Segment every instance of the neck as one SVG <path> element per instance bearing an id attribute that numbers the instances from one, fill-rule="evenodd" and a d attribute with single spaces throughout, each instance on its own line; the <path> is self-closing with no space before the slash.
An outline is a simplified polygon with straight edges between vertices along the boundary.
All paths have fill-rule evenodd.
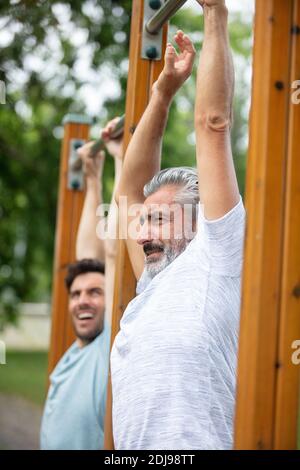
<path id="1" fill-rule="evenodd" d="M 84 348 L 86 346 L 91 343 L 92 340 L 84 339 L 77 337 L 76 341 L 78 346 L 79 346 L 80 349 Z"/>

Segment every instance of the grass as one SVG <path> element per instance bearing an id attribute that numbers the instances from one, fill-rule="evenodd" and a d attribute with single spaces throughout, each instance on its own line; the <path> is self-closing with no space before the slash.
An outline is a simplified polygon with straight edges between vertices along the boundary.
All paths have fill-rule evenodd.
<path id="1" fill-rule="evenodd" d="M 46 391 L 47 377 L 47 352 L 7 351 L 6 356 L 6 365 L 0 365 L 0 393 L 20 396 L 36 404 L 41 405 L 44 403 Z"/>

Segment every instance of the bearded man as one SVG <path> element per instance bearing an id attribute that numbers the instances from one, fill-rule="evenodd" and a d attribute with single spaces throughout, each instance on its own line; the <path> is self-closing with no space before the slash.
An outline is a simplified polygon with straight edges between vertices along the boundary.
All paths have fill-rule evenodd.
<path id="1" fill-rule="evenodd" d="M 232 449 L 240 302 L 240 286 L 243 252 L 244 221 L 245 213 L 238 187 L 232 156 L 230 137 L 234 83 L 234 73 L 227 29 L 227 10 L 224 0 L 197 0 L 204 10 L 204 41 L 198 70 L 195 106 L 195 122 L 197 169 L 173 168 L 159 172 L 162 140 L 171 102 L 177 91 L 191 74 L 196 52 L 191 41 L 181 30 L 176 34 L 175 41 L 179 48 L 179 56 L 171 44 L 167 45 L 164 68 L 153 88 L 150 102 L 131 140 L 125 156 L 123 170 L 116 197 L 121 215 L 121 223 L 132 224 L 132 215 L 122 213 L 121 197 L 126 197 L 129 209 L 134 203 L 143 205 L 140 217 L 140 230 L 136 241 L 128 237 L 127 244 L 133 269 L 138 280 L 138 296 L 130 302 L 125 311 L 111 352 L 111 366 L 113 405 L 113 435 L 116 449 L 153 449 L 157 450 L 222 449 Z"/>

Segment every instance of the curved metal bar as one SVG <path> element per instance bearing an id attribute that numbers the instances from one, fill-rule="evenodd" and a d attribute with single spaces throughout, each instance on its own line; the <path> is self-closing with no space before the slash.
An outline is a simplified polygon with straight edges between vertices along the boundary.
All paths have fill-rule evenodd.
<path id="1" fill-rule="evenodd" d="M 147 32 L 150 34 L 155 34 L 161 29 L 165 22 L 169 20 L 186 2 L 188 0 L 168 0 L 162 6 L 153 16 L 147 23 L 145 27 Z"/>
<path id="2" fill-rule="evenodd" d="M 122 135 L 124 131 L 125 115 L 123 115 L 119 120 L 117 124 L 115 129 L 111 135 L 111 139 L 116 139 Z M 90 155 L 89 153 L 90 158 L 94 158 L 99 151 L 103 149 L 104 149 L 105 145 L 104 141 L 100 138 L 101 139 L 96 140 L 90 150 Z M 74 171 L 78 171 L 80 170 L 82 165 L 82 161 L 80 157 L 78 157 L 72 164 L 72 170 Z"/>

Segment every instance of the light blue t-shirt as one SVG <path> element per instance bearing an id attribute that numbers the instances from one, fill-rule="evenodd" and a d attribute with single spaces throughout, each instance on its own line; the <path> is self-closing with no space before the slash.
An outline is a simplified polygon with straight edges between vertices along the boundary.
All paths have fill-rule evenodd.
<path id="1" fill-rule="evenodd" d="M 50 386 L 45 406 L 41 428 L 41 449 L 46 450 L 98 450 L 103 448 L 105 407 L 106 403 L 106 390 L 109 362 L 110 328 L 106 325 L 102 333 L 93 341 L 83 348 L 79 348 L 76 341 L 67 351 L 57 365 L 50 377 Z"/>

